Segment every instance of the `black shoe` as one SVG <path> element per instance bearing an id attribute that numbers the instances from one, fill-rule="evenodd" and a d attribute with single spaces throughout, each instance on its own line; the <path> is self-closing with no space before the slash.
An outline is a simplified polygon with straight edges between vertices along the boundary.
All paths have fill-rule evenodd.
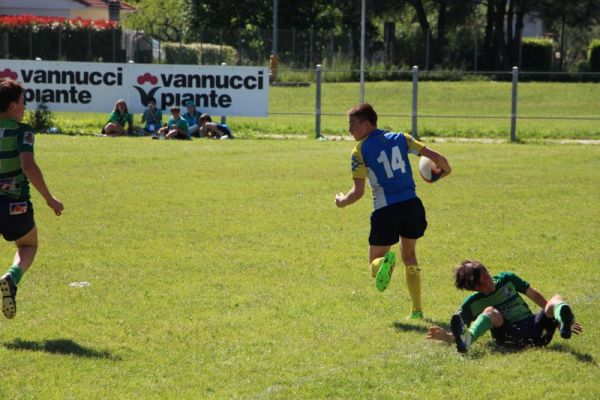
<path id="1" fill-rule="evenodd" d="M 563 305 L 560 311 L 560 334 L 562 338 L 567 339 L 571 338 L 572 334 L 572 327 L 574 320 L 574 315 L 569 305 Z"/>
<path id="2" fill-rule="evenodd" d="M 460 316 L 456 314 L 452 316 L 450 326 L 451 324 L 451 330 L 453 334 L 457 349 L 458 352 L 465 353 L 469 350 L 472 340 L 471 334 L 465 327 Z"/>
<path id="3" fill-rule="evenodd" d="M 2 312 L 6 318 L 11 319 L 15 317 L 16 311 L 16 302 L 15 298 L 17 291 L 17 287 L 14 283 L 12 277 L 9 273 L 7 273 L 0 278 L 0 290 L 2 293 Z"/>

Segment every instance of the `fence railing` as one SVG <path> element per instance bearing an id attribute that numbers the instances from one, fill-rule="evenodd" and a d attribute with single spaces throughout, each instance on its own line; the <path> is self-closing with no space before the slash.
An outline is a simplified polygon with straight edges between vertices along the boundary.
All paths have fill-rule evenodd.
<path id="1" fill-rule="evenodd" d="M 418 125 L 420 120 L 440 118 L 449 119 L 505 119 L 510 121 L 510 141 L 518 141 L 518 120 L 553 120 L 576 121 L 600 121 L 600 93 L 596 94 L 598 105 L 597 115 L 587 116 L 565 115 L 566 116 L 519 115 L 518 111 L 519 99 L 519 77 L 526 73 L 520 72 L 518 67 L 513 67 L 511 72 L 503 71 L 496 71 L 488 73 L 494 76 L 505 75 L 505 80 L 511 79 L 510 114 L 503 115 L 483 115 L 471 114 L 467 115 L 455 114 L 422 114 L 419 107 L 419 76 L 424 73 L 415 65 L 411 71 L 405 71 L 412 75 L 412 87 L 411 114 L 388 113 L 384 115 L 390 117 L 411 117 L 411 136 L 419 137 Z M 321 120 L 323 116 L 333 116 L 342 117 L 346 114 L 334 113 L 324 113 L 322 109 L 322 102 L 323 69 L 322 65 L 317 65 L 314 71 L 315 93 L 315 109 L 314 113 L 315 123 L 315 138 L 319 139 L 323 138 L 321 131 Z M 312 115 L 307 113 L 280 112 L 279 115 Z M 598 77 L 599 73 L 587 73 L 594 80 Z"/>

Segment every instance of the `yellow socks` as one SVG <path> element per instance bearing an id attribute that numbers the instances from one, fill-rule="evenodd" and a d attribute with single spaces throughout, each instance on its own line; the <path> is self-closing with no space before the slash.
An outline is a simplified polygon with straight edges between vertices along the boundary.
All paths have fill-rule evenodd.
<path id="1" fill-rule="evenodd" d="M 379 270 L 384 259 L 384 257 L 380 257 L 373 260 L 370 265 L 371 273 L 373 278 L 375 278 Z"/>
<path id="2" fill-rule="evenodd" d="M 422 312 L 421 295 L 421 281 L 420 270 L 417 264 L 416 266 L 405 266 L 405 274 L 406 282 L 409 293 L 412 303 L 412 312 Z"/>

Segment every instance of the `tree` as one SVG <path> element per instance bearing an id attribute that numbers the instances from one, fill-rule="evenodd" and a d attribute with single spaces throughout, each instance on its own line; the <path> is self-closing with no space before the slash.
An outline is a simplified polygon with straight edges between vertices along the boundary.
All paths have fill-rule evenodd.
<path id="1" fill-rule="evenodd" d="M 178 42 L 185 39 L 184 25 L 183 3 L 182 0 L 139 0 L 131 2 L 138 8 L 134 13 L 130 14 L 124 18 L 123 23 L 126 28 L 133 29 L 138 29 L 155 38 L 162 41 Z"/>

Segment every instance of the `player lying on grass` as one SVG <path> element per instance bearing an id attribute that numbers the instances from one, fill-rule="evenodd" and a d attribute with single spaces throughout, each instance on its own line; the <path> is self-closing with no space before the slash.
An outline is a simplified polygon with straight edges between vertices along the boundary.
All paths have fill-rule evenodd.
<path id="1" fill-rule="evenodd" d="M 559 294 L 549 300 L 512 272 L 502 272 L 492 277 L 485 266 L 476 260 L 464 260 L 455 270 L 455 286 L 460 289 L 476 291 L 465 299 L 458 313 L 451 317 L 451 332 L 434 325 L 428 329 L 427 338 L 444 341 L 451 344 L 455 342 L 458 352 L 467 352 L 473 343 L 486 332 L 490 330 L 494 341 L 499 345 L 521 348 L 528 346 L 546 346 L 552 339 L 556 329 L 560 327 L 561 338 L 570 339 L 573 333 L 578 334 L 582 332 L 582 327 L 575 319 L 572 309 Z M 519 293 L 523 293 L 542 309 L 534 315 Z"/>
<path id="2" fill-rule="evenodd" d="M 421 278 L 416 253 L 416 240 L 423 236 L 427 226 L 426 213 L 421 200 L 417 197 L 408 154 L 413 153 L 431 158 L 443 171 L 442 177 L 451 173 L 451 167 L 444 156 L 430 149 L 407 134 L 390 132 L 377 129 L 377 114 L 370 104 L 359 104 L 348 111 L 349 131 L 358 143 L 352 153 L 351 162 L 353 186 L 346 194 L 338 193 L 335 197 L 335 202 L 338 207 L 344 207 L 354 203 L 364 195 L 366 177 L 373 191 L 374 211 L 371 216 L 371 228 L 369 238 L 369 260 L 371 272 L 378 290 L 383 291 L 388 287 L 395 264 L 395 254 L 390 247 L 400 241 L 400 250 L 405 269 L 406 282 L 412 302 L 411 318 L 423 318 L 421 299 Z"/>
<path id="3" fill-rule="evenodd" d="M 29 182 L 35 187 L 56 215 L 61 215 L 64 208 L 62 202 L 52 196 L 34 159 L 34 130 L 28 125 L 21 123 L 25 112 L 24 89 L 18 82 L 8 79 L 4 80 L 0 79 L 0 234 L 5 240 L 15 242 L 17 249 L 12 265 L 6 274 L 0 278 L 0 290 L 2 294 L 2 311 L 9 320 L 15 316 L 17 287 L 22 277 L 34 260 L 38 246 L 37 230 L 34 219 L 33 207 L 30 201 Z"/>

